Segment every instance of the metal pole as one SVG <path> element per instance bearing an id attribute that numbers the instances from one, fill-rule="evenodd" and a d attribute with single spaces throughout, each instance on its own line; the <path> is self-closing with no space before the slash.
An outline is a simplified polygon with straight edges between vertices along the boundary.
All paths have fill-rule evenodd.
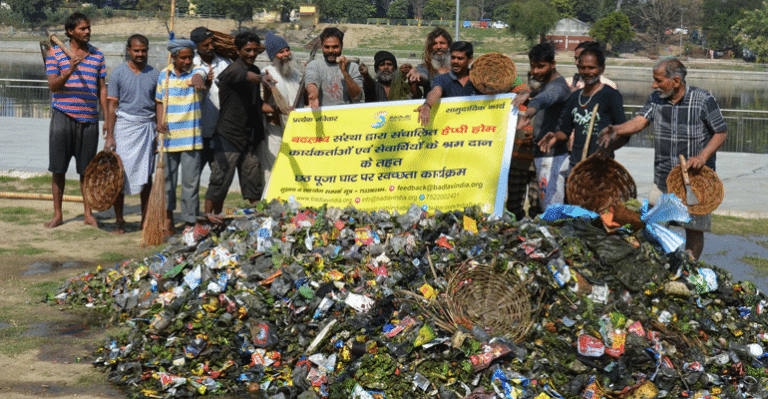
<path id="1" fill-rule="evenodd" d="M 456 0 L 456 10 L 455 19 L 456 23 L 455 32 L 455 36 L 454 41 L 459 41 L 459 20 L 460 0 Z"/>
<path id="2" fill-rule="evenodd" d="M 680 34 L 680 51 L 681 57 L 684 53 L 683 44 L 683 15 L 686 8 L 681 8 L 681 13 Z"/>

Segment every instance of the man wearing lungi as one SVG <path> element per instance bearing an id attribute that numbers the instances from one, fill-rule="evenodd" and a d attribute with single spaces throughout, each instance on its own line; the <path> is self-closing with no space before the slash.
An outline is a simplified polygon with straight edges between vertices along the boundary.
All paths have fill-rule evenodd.
<path id="1" fill-rule="evenodd" d="M 103 53 L 90 44 L 91 26 L 88 17 L 81 13 L 75 12 L 67 18 L 64 25 L 66 34 L 70 40 L 67 44 L 74 58 L 70 59 L 59 46 L 52 47 L 46 57 L 46 71 L 49 89 L 52 93 L 52 113 L 49 136 L 49 170 L 52 174 L 52 189 L 54 217 L 44 225 L 50 229 L 63 224 L 62 204 L 65 185 L 65 177 L 71 158 L 75 156 L 77 172 L 80 176 L 81 192 L 83 187 L 85 169 L 96 153 L 98 144 L 98 106 L 106 110 L 106 65 Z M 97 222 L 87 201 L 84 201 L 84 223 L 97 226 Z"/>
<path id="2" fill-rule="evenodd" d="M 149 40 L 143 35 L 135 34 L 128 39 L 127 50 L 130 59 L 113 70 L 109 78 L 108 93 L 108 110 L 105 116 L 106 129 L 105 151 L 116 151 L 122 161 L 125 173 L 125 180 L 123 190 L 118 196 L 114 205 L 116 220 L 115 234 L 123 234 L 125 222 L 123 216 L 124 196 L 140 193 L 141 203 L 141 222 L 142 228 L 151 188 L 151 177 L 154 164 L 154 157 L 156 134 L 156 108 L 154 98 L 159 72 L 147 64 Z"/>

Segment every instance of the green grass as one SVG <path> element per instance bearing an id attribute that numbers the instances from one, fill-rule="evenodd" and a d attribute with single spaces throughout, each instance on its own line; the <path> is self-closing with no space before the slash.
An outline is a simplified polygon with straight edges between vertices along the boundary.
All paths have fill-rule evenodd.
<path id="1" fill-rule="evenodd" d="M 58 240 L 75 242 L 80 241 L 87 239 L 91 239 L 104 236 L 106 232 L 100 229 L 96 229 L 89 226 L 82 226 L 82 228 L 79 228 L 73 231 L 57 230 L 52 232 L 53 237 Z"/>
<path id="2" fill-rule="evenodd" d="M 27 292 L 33 298 L 38 300 L 45 297 L 47 294 L 54 295 L 56 294 L 59 287 L 62 286 L 65 280 L 63 278 L 59 280 L 52 280 L 35 283 L 28 287 Z"/>
<path id="3" fill-rule="evenodd" d="M 740 259 L 741 260 L 746 263 L 756 267 L 763 268 L 768 268 L 768 259 L 759 257 L 757 256 L 745 256 Z"/>
<path id="4" fill-rule="evenodd" d="M 712 215 L 712 232 L 716 234 L 726 234 L 749 237 L 750 236 L 768 236 L 768 219 L 747 219 L 730 216 Z"/>
<path id="5" fill-rule="evenodd" d="M 47 212 L 40 211 L 35 209 L 23 207 L 10 207 L 8 208 L 0 208 L 0 221 L 22 225 L 34 224 L 43 221 L 48 216 Z"/>
<path id="6" fill-rule="evenodd" d="M 0 176 L 0 183 L 5 183 L 18 181 L 21 179 L 17 177 L 5 176 Z"/>
<path id="7" fill-rule="evenodd" d="M 724 256 L 728 254 L 728 251 L 723 249 L 721 250 L 719 250 L 714 254 L 720 256 Z"/>
<path id="8" fill-rule="evenodd" d="M 25 256 L 36 255 L 44 253 L 49 252 L 49 250 L 35 247 L 24 244 L 17 246 L 18 249 L 12 250 L 12 254 Z"/>
<path id="9" fill-rule="evenodd" d="M 109 251 L 98 254 L 98 259 L 104 262 L 113 263 L 118 262 L 124 259 L 132 257 L 131 255 L 127 255 L 119 252 L 113 252 Z"/>
<path id="10" fill-rule="evenodd" d="M 768 248 L 768 241 L 755 241 L 756 243 L 757 244 L 763 247 Z"/>

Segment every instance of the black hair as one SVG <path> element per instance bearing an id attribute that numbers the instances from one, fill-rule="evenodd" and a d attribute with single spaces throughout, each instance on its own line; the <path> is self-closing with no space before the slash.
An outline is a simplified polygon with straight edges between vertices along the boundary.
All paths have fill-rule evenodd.
<path id="1" fill-rule="evenodd" d="M 67 30 L 74 30 L 81 21 L 85 21 L 90 22 L 90 19 L 84 14 L 80 12 L 75 12 L 69 16 L 66 20 L 64 25 L 65 33 L 67 37 L 71 37 Z"/>
<path id="2" fill-rule="evenodd" d="M 336 37 L 343 46 L 343 40 L 344 34 L 342 31 L 335 27 L 327 27 L 322 31 L 320 35 L 320 39 L 321 43 L 326 39 L 330 37 Z"/>
<path id="3" fill-rule="evenodd" d="M 146 46 L 148 46 L 149 42 L 147 38 L 143 35 L 139 34 L 134 34 L 128 38 L 126 47 L 130 48 L 131 46 L 133 41 L 137 41 Z"/>
<path id="4" fill-rule="evenodd" d="M 604 53 L 599 46 L 588 46 L 590 47 L 585 47 L 581 54 L 580 53 L 579 60 L 581 60 L 584 56 L 589 54 L 593 55 L 596 59 L 599 67 L 604 68 L 605 66 L 605 60 L 606 58 Z"/>
<path id="5" fill-rule="evenodd" d="M 242 49 L 246 44 L 250 42 L 255 42 L 257 45 L 261 43 L 258 35 L 253 32 L 249 31 L 245 31 L 238 34 L 234 39 L 235 45 L 238 51 Z"/>
<path id="6" fill-rule="evenodd" d="M 555 49 L 551 44 L 547 42 L 542 43 L 538 44 L 531 49 L 528 54 L 530 62 L 539 61 L 550 63 L 555 62 Z"/>
<path id="7" fill-rule="evenodd" d="M 595 46 L 600 47 L 600 43 L 595 41 L 582 41 L 584 42 L 580 42 L 574 50 L 575 51 L 579 49 L 584 49 Z"/>
<path id="8" fill-rule="evenodd" d="M 473 58 L 473 46 L 470 42 L 462 41 L 455 41 L 450 46 L 450 51 L 452 52 L 457 51 L 464 52 L 468 58 Z"/>

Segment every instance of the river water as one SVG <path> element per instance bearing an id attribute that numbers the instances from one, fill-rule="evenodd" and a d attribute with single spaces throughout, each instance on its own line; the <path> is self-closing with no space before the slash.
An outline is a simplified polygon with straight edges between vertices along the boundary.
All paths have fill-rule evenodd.
<path id="1" fill-rule="evenodd" d="M 716 97 L 722 109 L 745 110 L 768 110 L 768 74 L 750 73 L 750 78 L 745 78 L 747 74 L 736 71 L 689 71 L 688 84 L 709 90 Z M 651 91 L 651 68 L 617 67 L 611 68 L 609 65 L 606 75 L 617 83 L 627 105 L 642 105 Z M 0 79 L 46 79 L 42 58 L 39 53 L 5 52 L 0 59 Z M 109 70 L 123 62 L 125 58 L 115 55 L 107 55 L 107 65 Z M 165 65 L 167 52 L 160 56 L 150 57 L 150 65 L 158 68 Z M 571 76 L 575 71 L 574 65 L 561 65 L 559 69 L 564 76 Z M 262 54 L 257 58 L 256 65 L 262 68 L 267 65 L 267 58 Z M 294 58 L 298 60 L 307 59 L 308 54 L 295 52 Z M 519 73 L 527 73 L 527 65 L 519 65 Z M 405 61 L 418 62 L 418 60 L 400 60 L 401 63 Z"/>

